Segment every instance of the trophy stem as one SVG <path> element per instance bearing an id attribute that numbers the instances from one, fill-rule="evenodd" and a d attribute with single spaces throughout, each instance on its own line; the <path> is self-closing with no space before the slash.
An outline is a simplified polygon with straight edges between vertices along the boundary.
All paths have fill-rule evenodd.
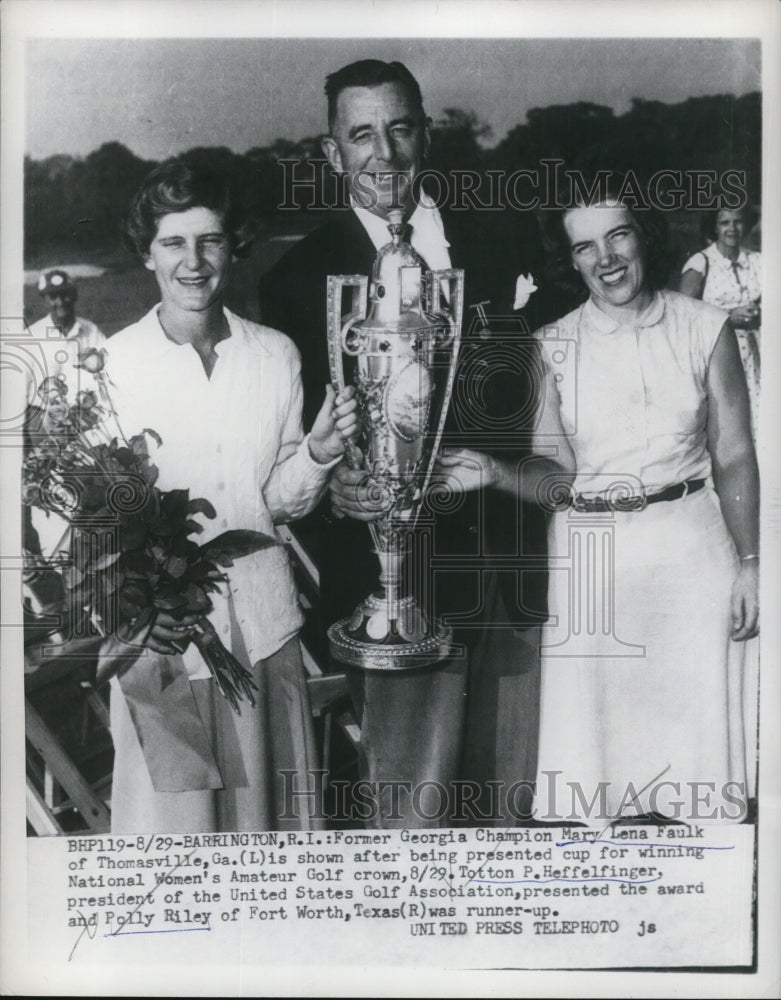
<path id="1" fill-rule="evenodd" d="M 394 621 L 398 619 L 398 615 L 401 580 L 401 571 L 404 557 L 400 549 L 392 547 L 393 542 L 387 548 L 374 550 L 380 563 L 380 569 L 379 582 L 384 591 L 385 604 L 388 609 L 389 618 Z"/>
<path id="2" fill-rule="evenodd" d="M 452 630 L 437 620 L 428 618 L 413 596 L 402 594 L 402 573 L 405 557 L 402 534 L 393 533 L 374 549 L 380 564 L 379 589 L 360 604 L 351 617 L 335 623 L 328 630 L 331 651 L 335 657 L 343 662 L 369 670 L 403 670 L 437 665 L 453 653 Z"/>

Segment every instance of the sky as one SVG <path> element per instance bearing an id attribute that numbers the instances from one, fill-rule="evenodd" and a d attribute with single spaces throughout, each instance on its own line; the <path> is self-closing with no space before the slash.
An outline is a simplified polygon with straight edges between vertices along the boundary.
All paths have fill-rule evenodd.
<path id="1" fill-rule="evenodd" d="M 25 150 L 36 159 L 59 153 L 83 156 L 107 141 L 120 141 L 142 158 L 159 160 L 197 145 L 224 145 L 239 153 L 283 138 L 295 140 L 325 131 L 324 75 L 353 60 L 367 57 L 403 61 L 419 79 L 428 113 L 436 119 L 447 106 L 471 110 L 493 128 L 488 143 L 494 145 L 533 108 L 588 100 L 624 112 L 633 97 L 675 103 L 691 97 L 720 93 L 742 94 L 761 88 L 760 43 L 750 39 L 606 39 L 310 38 L 33 39 L 26 41 Z"/>

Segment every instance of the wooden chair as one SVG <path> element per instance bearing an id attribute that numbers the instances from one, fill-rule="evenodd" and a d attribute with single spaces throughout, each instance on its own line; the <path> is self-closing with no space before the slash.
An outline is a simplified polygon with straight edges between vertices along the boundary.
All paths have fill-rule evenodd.
<path id="1" fill-rule="evenodd" d="M 91 639 L 67 644 L 59 655 L 43 658 L 37 669 L 25 674 L 27 820 L 37 835 L 63 834 L 83 830 L 106 833 L 110 828 L 110 811 L 109 806 L 113 753 L 107 752 L 110 745 L 108 706 L 91 682 L 92 668 L 97 652 L 97 641 Z M 69 706 L 76 718 L 71 719 L 71 731 L 78 729 L 78 736 L 67 749 L 57 730 L 57 715 L 62 713 L 62 705 Z M 86 775 L 85 758 L 93 747 L 99 750 L 102 741 L 105 763 L 91 779 Z M 96 741 L 95 733 L 103 735 Z"/>

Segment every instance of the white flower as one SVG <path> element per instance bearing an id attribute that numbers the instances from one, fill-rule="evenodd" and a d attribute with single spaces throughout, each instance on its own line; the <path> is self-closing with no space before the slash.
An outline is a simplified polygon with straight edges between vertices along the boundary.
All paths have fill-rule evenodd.
<path id="1" fill-rule="evenodd" d="M 62 275 L 58 274 L 51 275 L 50 282 L 52 286 L 58 286 L 62 285 L 64 280 Z"/>
<path id="2" fill-rule="evenodd" d="M 38 286 L 38 290 L 42 292 L 46 287 L 46 278 L 43 273 L 39 278 L 37 288 Z"/>
<path id="3" fill-rule="evenodd" d="M 515 293 L 515 299 L 513 309 L 517 310 L 525 307 L 532 293 L 537 292 L 537 287 L 531 274 L 526 275 L 520 274 L 517 279 Z"/>

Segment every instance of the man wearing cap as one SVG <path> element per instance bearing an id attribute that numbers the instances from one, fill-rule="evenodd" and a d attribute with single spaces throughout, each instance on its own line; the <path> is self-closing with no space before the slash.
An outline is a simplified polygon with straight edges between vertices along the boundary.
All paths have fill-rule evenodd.
<path id="1" fill-rule="evenodd" d="M 30 365 L 27 371 L 27 400 L 33 405 L 28 412 L 31 427 L 35 427 L 35 420 L 41 418 L 45 405 L 38 395 L 38 387 L 45 378 L 60 375 L 66 380 L 69 402 L 73 404 L 84 373 L 73 367 L 79 353 L 91 348 L 100 349 L 107 339 L 94 323 L 75 314 L 77 289 L 68 273 L 60 268 L 41 273 L 37 287 L 49 308 L 49 314 L 31 325 L 29 331 L 32 340 Z M 59 548 L 66 536 L 67 523 L 53 512 L 46 516 L 35 507 L 27 524 L 26 547 L 51 555 Z"/>
<path id="2" fill-rule="evenodd" d="M 545 619 L 544 520 L 539 511 L 507 510 L 506 498 L 488 492 L 464 497 L 453 512 L 436 518 L 433 555 L 445 558 L 457 571 L 434 574 L 434 610 L 456 626 L 456 640 L 465 644 L 469 652 L 433 668 L 397 674 L 351 671 L 353 694 L 361 713 L 360 777 L 371 782 L 409 781 L 413 789 L 435 781 L 450 789 L 455 778 L 516 781 L 534 777 L 539 673 L 533 627 Z M 432 198 L 412 187 L 430 147 L 431 129 L 416 79 L 402 63 L 363 60 L 340 69 L 326 79 L 330 131 L 322 146 L 332 168 L 346 179 L 351 208 L 333 211 L 324 223 L 296 245 L 260 279 L 261 321 L 290 335 L 301 351 L 306 420 L 329 375 L 326 318 L 326 279 L 329 274 L 370 274 L 378 248 L 389 241 L 388 212 L 400 206 L 410 230 L 409 240 L 431 269 L 458 267 L 465 270 L 464 353 L 481 346 L 475 312 L 511 311 L 518 272 L 536 271 L 529 257 L 538 246 L 530 215 L 515 215 L 510 235 L 527 253 L 522 263 L 509 242 L 489 233 L 504 213 L 440 212 Z M 331 509 L 325 504 L 297 529 L 320 572 L 320 627 L 351 614 L 358 602 L 377 586 L 378 566 L 365 522 L 376 516 L 376 507 L 355 480 L 358 475 L 343 465 L 336 469 L 331 484 Z M 480 648 L 492 610 L 486 608 L 486 580 L 492 575 L 479 566 L 491 525 L 510 534 L 497 545 L 515 552 L 542 554 L 531 572 L 523 572 L 522 595 L 514 573 L 506 573 L 508 614 L 518 630 L 504 629 L 500 652 Z M 402 792 L 394 802 L 392 791 L 378 797 L 379 814 L 369 822 L 381 827 L 453 826 L 452 814 L 436 815 L 436 800 L 415 802 Z M 459 426 L 451 419 L 445 435 L 459 444 Z M 516 399 L 531 392 L 517 383 L 510 388 Z M 525 541 L 517 542 L 519 520 Z M 548 317 L 533 317 L 533 328 Z"/>
<path id="3" fill-rule="evenodd" d="M 30 334 L 40 349 L 45 370 L 37 381 L 41 381 L 43 377 L 63 374 L 69 384 L 74 384 L 73 362 L 77 359 L 77 354 L 91 348 L 101 348 L 107 339 L 94 323 L 76 315 L 77 288 L 67 272 L 60 269 L 53 269 L 41 274 L 37 286 L 41 296 L 49 307 L 48 315 L 29 326 Z"/>

